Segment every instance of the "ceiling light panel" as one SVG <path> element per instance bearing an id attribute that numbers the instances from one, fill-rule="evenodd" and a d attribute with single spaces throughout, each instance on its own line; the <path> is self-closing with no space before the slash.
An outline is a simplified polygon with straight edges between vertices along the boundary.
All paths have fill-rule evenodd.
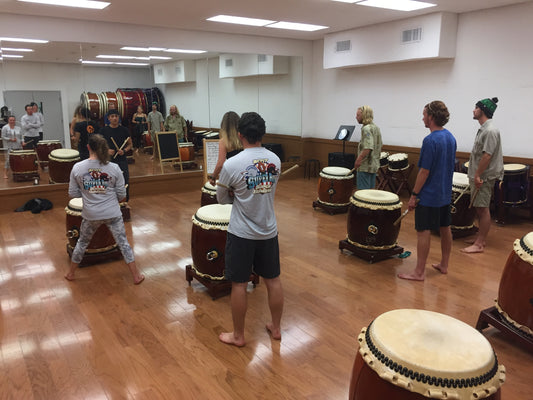
<path id="1" fill-rule="evenodd" d="M 299 23 L 281 21 L 266 26 L 269 28 L 286 29 L 290 30 L 307 31 L 315 31 L 329 28 L 326 26 L 315 25 L 309 24 Z"/>
<path id="2" fill-rule="evenodd" d="M 227 23 L 238 24 L 253 26 L 263 26 L 274 23 L 276 21 L 260 19 L 242 17 L 234 16 L 222 15 L 218 15 L 207 19 L 208 21 L 219 22 Z"/>
<path id="3" fill-rule="evenodd" d="M 64 6 L 80 8 L 98 9 L 99 10 L 104 9 L 112 3 L 102 1 L 86 0 L 17 0 L 20 2 L 24 2 L 42 4 L 49 5 Z"/>
<path id="4" fill-rule="evenodd" d="M 374 7 L 388 9 L 402 11 L 412 11 L 425 8 L 436 6 L 436 4 L 428 3 L 419 1 L 411 0 L 365 0 L 357 3 L 359 5 Z"/>

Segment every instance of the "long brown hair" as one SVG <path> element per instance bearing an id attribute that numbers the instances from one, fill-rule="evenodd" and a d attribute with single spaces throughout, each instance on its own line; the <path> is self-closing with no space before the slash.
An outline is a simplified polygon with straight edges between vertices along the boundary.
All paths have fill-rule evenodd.
<path id="1" fill-rule="evenodd" d="M 225 142 L 226 148 L 228 152 L 236 150 L 242 149 L 242 144 L 239 139 L 238 134 L 238 128 L 239 116 L 236 112 L 230 111 L 225 113 L 221 122 L 220 134 L 221 138 Z"/>
<path id="2" fill-rule="evenodd" d="M 98 134 L 89 135 L 88 144 L 91 150 L 96 154 L 98 159 L 100 163 L 105 165 L 109 163 L 110 156 L 109 153 L 109 147 L 106 140 L 102 135 Z"/>

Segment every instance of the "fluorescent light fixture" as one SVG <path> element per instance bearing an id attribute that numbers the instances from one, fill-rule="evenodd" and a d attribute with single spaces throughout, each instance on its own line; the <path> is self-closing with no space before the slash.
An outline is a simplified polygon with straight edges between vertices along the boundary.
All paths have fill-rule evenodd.
<path id="1" fill-rule="evenodd" d="M 103 1 L 87 0 L 17 0 L 23 2 L 36 3 L 41 4 L 52 5 L 73 7 L 94 9 L 98 9 L 100 10 L 110 5 L 111 3 Z"/>
<path id="2" fill-rule="evenodd" d="M 149 48 L 139 47 L 131 47 L 125 46 L 127 47 L 123 47 L 119 50 L 137 51 L 143 51 L 147 52 L 151 50 Z"/>
<path id="3" fill-rule="evenodd" d="M 113 63 L 117 65 L 134 66 L 147 66 L 150 64 L 148 63 L 137 63 L 119 62 L 118 62 Z"/>
<path id="4" fill-rule="evenodd" d="M 298 23 L 281 21 L 265 26 L 269 28 L 286 29 L 290 30 L 309 31 L 315 31 L 328 28 L 327 26 L 314 25 L 310 24 Z"/>
<path id="5" fill-rule="evenodd" d="M 135 59 L 135 57 L 133 56 L 115 55 L 97 55 L 96 58 L 116 59 Z"/>
<path id="6" fill-rule="evenodd" d="M 151 59 L 156 60 L 168 60 L 172 59 L 172 57 L 156 56 L 149 56 L 148 59 L 153 60 Z M 141 57 L 138 57 L 138 59 L 141 59 Z"/>
<path id="7" fill-rule="evenodd" d="M 2 47 L 1 50 L 3 51 L 7 51 L 24 52 L 31 52 L 35 51 L 33 49 L 21 48 L 10 48 Z"/>
<path id="8" fill-rule="evenodd" d="M 331 0 L 334 1 L 348 3 L 353 3 L 351 4 L 356 3 L 361 1 L 363 0 Z"/>
<path id="9" fill-rule="evenodd" d="M 428 3 L 419 1 L 411 0 L 365 0 L 356 4 L 359 5 L 382 8 L 403 11 L 412 11 L 425 8 L 436 6 L 436 4 Z"/>
<path id="10" fill-rule="evenodd" d="M 47 40 L 34 39 L 18 38 L 0 37 L 0 41 L 13 42 L 35 43 L 39 43 L 42 44 L 50 42 Z"/>
<path id="11" fill-rule="evenodd" d="M 260 19 L 234 16 L 222 15 L 216 15 L 218 16 L 211 17 L 207 19 L 208 21 L 219 22 L 227 23 L 238 24 L 253 26 L 263 26 L 274 23 L 276 21 Z"/>
<path id="12" fill-rule="evenodd" d="M 149 47 L 149 49 L 148 47 L 149 51 L 163 51 L 167 50 L 165 48 L 153 47 Z"/>
<path id="13" fill-rule="evenodd" d="M 179 53 L 186 53 L 197 54 L 204 53 L 207 51 L 201 50 L 196 50 L 178 49 L 167 49 L 163 50 L 166 52 Z"/>
<path id="14" fill-rule="evenodd" d="M 80 60 L 82 64 L 91 64 L 106 65 L 110 65 L 114 63 L 110 61 L 98 61 L 84 60 Z"/>
<path id="15" fill-rule="evenodd" d="M 2 57 L 5 58 L 22 58 L 25 56 L 21 55 L 7 54 L 2 54 Z"/>

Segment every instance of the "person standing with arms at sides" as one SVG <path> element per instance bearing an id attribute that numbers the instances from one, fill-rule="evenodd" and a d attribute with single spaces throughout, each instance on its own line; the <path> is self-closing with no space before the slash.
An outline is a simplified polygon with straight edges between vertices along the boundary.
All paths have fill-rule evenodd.
<path id="1" fill-rule="evenodd" d="M 242 144 L 239 138 L 237 130 L 238 130 L 238 124 L 239 118 L 238 114 L 232 111 L 228 111 L 223 117 L 219 134 L 220 134 L 219 147 L 217 163 L 212 174 L 208 176 L 209 182 L 214 186 L 224 163 L 226 159 L 228 159 L 242 151 Z"/>
<path id="2" fill-rule="evenodd" d="M 425 266 L 430 247 L 431 230 L 439 231 L 441 240 L 441 262 L 431 266 L 443 274 L 447 273 L 452 244 L 451 223 L 451 206 L 453 174 L 455 165 L 456 141 L 453 135 L 443 127 L 449 120 L 449 112 L 445 104 L 441 101 L 433 101 L 424 107 L 423 114 L 423 120 L 425 127 L 430 129 L 430 134 L 424 138 L 418 164 L 419 170 L 411 196 L 408 203 L 409 210 L 415 210 L 415 228 L 417 232 L 417 261 L 415 270 L 410 273 L 399 273 L 398 278 L 421 281 L 425 280 Z"/>
<path id="3" fill-rule="evenodd" d="M 21 117 L 21 132 L 23 136 L 23 140 L 26 148 L 30 149 L 34 149 L 36 147 L 39 140 L 39 127 L 41 126 L 39 117 L 33 114 L 33 107 L 29 104 L 25 106 L 26 114 Z"/>
<path id="4" fill-rule="evenodd" d="M 74 125 L 74 134 L 71 138 L 71 142 L 78 143 L 78 148 L 80 159 L 83 160 L 89 158 L 89 152 L 87 147 L 89 136 L 99 131 L 99 126 L 95 121 L 91 121 L 90 118 L 91 114 L 88 108 L 83 107 L 80 112 L 81 120 Z"/>
<path id="5" fill-rule="evenodd" d="M 382 144 L 382 140 L 380 130 L 373 122 L 373 110 L 368 106 L 362 106 L 357 109 L 356 118 L 358 122 L 363 125 L 361 129 L 361 139 L 358 146 L 358 156 L 353 166 L 357 171 L 357 190 L 375 188 L 376 174 L 380 166 L 380 159 Z"/>
<path id="6" fill-rule="evenodd" d="M 76 136 L 75 137 L 75 133 L 74 129 L 77 122 L 80 122 L 85 121 L 85 118 L 81 115 L 82 105 L 80 104 L 76 106 L 76 107 L 73 114 L 73 117 L 69 125 L 70 134 L 71 142 L 71 148 L 77 150 L 78 150 L 78 145 L 77 141 L 74 140 Z"/>
<path id="7" fill-rule="evenodd" d="M 111 124 L 102 128 L 100 132 L 107 141 L 109 149 L 109 153 L 111 157 L 110 160 L 118 165 L 123 172 L 125 184 L 129 186 L 129 171 L 126 153 L 132 148 L 131 139 L 127 128 L 119 124 L 119 111 L 115 109 L 110 111 L 108 117 Z M 126 201 L 129 201 L 129 188 L 127 187 Z"/>
<path id="8" fill-rule="evenodd" d="M 148 115 L 147 121 L 148 125 L 148 129 L 150 133 L 153 144 L 153 154 L 151 160 L 157 157 L 157 149 L 156 132 L 160 131 L 164 131 L 164 119 L 161 113 L 157 109 L 157 103 L 152 103 L 152 111 Z"/>
<path id="9" fill-rule="evenodd" d="M 40 112 L 37 103 L 33 102 L 29 103 L 32 107 L 33 111 L 33 115 L 37 116 L 39 119 L 40 127 L 38 128 L 39 136 L 39 140 L 43 140 L 44 134 L 43 135 L 44 118 L 43 114 Z"/>
<path id="10" fill-rule="evenodd" d="M 143 110 L 142 106 L 138 106 L 137 111 L 132 118 L 132 123 L 134 124 L 133 145 L 137 152 L 140 147 L 141 149 L 141 139 L 143 134 L 147 129 L 147 117 Z"/>
<path id="11" fill-rule="evenodd" d="M 274 209 L 274 194 L 280 174 L 281 162 L 277 155 L 261 146 L 261 140 L 266 131 L 265 121 L 255 111 L 242 114 L 238 125 L 239 137 L 242 143 L 244 150 L 224 163 L 217 188 L 217 198 L 220 204 L 233 203 L 227 234 L 225 261 L 225 278 L 232 282 L 231 301 L 233 332 L 224 332 L 219 335 L 220 341 L 240 347 L 245 346 L 245 317 L 247 309 L 247 283 L 252 271 L 263 277 L 268 293 L 268 301 L 272 321 L 266 324 L 266 328 L 273 339 L 281 340 L 281 329 L 280 325 L 283 308 L 283 292 L 280 276 L 280 263 L 277 224 Z"/>
<path id="12" fill-rule="evenodd" d="M 99 134 L 90 135 L 88 146 L 90 155 L 88 159 L 75 164 L 71 172 L 69 187 L 69 196 L 73 198 L 81 197 L 83 201 L 82 220 L 79 238 L 72 254 L 70 267 L 65 275 L 66 279 L 70 281 L 75 280 L 75 272 L 81 262 L 92 237 L 100 225 L 104 224 L 108 227 L 116 242 L 132 275 L 134 284 L 139 284 L 146 278 L 139 271 L 135 262 L 133 251 L 127 239 L 119 202 L 126 194 L 122 172 L 117 165 L 109 162 L 109 150 L 106 140 Z"/>
<path id="13" fill-rule="evenodd" d="M 181 116 L 178 109 L 176 105 L 171 105 L 169 110 L 169 114 L 164 121 L 164 125 L 165 131 L 176 131 L 178 136 L 178 141 L 181 143 L 186 142 L 187 134 L 187 129 L 186 122 L 183 116 Z"/>
<path id="14" fill-rule="evenodd" d="M 1 132 L 1 137 L 4 142 L 5 148 L 6 146 L 8 150 L 6 154 L 5 159 L 4 179 L 8 179 L 8 173 L 10 168 L 9 159 L 9 155 L 12 150 L 22 149 L 23 142 L 20 128 L 16 124 L 16 120 L 15 116 L 8 116 L 8 124 L 3 126 Z"/>
<path id="15" fill-rule="evenodd" d="M 483 252 L 486 245 L 486 239 L 490 230 L 491 220 L 490 212 L 489 208 L 495 181 L 503 179 L 504 173 L 503 154 L 499 129 L 494 126 L 492 119 L 494 113 L 497 107 L 498 99 L 495 97 L 491 99 L 488 98 L 478 101 L 473 112 L 473 118 L 479 122 L 480 126 L 476 136 L 470 157 L 468 173 L 471 194 L 476 196 L 473 202 L 479 221 L 479 228 L 477 236 L 471 245 L 461 250 L 463 253 L 479 253 Z"/>

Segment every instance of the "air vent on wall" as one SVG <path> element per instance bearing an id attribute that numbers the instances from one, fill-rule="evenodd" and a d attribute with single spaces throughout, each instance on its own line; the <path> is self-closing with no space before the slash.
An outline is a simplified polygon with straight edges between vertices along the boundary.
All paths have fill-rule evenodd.
<path id="1" fill-rule="evenodd" d="M 257 59 L 259 63 L 260 62 L 266 62 L 267 60 L 267 56 L 264 54 L 259 54 Z"/>
<path id="2" fill-rule="evenodd" d="M 422 40 L 422 28 L 414 28 L 416 29 L 411 29 L 402 31 L 402 35 L 401 39 L 402 43 L 407 43 L 418 42 Z"/>
<path id="3" fill-rule="evenodd" d="M 233 59 L 226 59 L 225 62 L 225 66 L 228 67 L 232 67 L 233 65 Z"/>
<path id="4" fill-rule="evenodd" d="M 177 74 L 181 74 L 182 70 L 181 66 L 175 66 L 175 73 Z"/>
<path id="5" fill-rule="evenodd" d="M 158 76 L 162 76 L 163 74 L 163 70 L 162 68 L 158 68 L 157 70 L 157 74 Z"/>
<path id="6" fill-rule="evenodd" d="M 344 40 L 342 41 L 337 41 L 335 51 L 337 52 L 350 51 L 351 49 L 351 40 Z"/>

